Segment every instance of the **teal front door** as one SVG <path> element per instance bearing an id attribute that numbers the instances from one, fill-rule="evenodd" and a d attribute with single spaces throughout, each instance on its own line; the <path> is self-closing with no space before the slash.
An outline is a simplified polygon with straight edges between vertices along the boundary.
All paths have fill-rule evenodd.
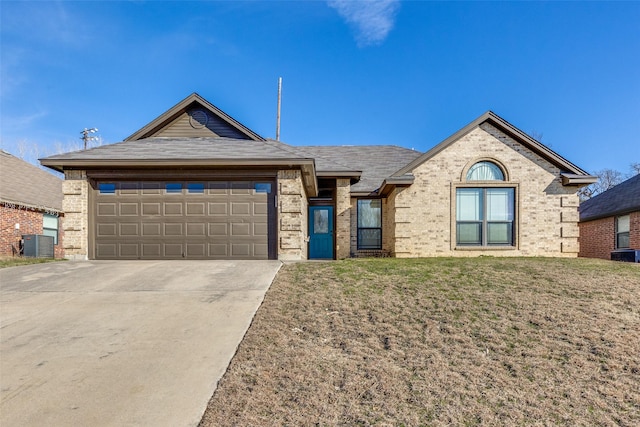
<path id="1" fill-rule="evenodd" d="M 333 206 L 311 206 L 309 209 L 309 259 L 334 259 L 334 243 L 333 239 L 334 231 Z"/>

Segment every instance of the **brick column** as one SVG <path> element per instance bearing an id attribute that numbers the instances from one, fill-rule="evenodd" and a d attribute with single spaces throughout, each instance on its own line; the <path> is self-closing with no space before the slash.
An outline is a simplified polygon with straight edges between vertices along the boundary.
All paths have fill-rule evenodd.
<path id="1" fill-rule="evenodd" d="M 351 220 L 351 208 L 350 185 L 350 179 L 336 179 L 336 221 L 335 228 L 336 258 L 341 259 L 348 258 L 350 254 Z"/>
<path id="2" fill-rule="evenodd" d="M 65 180 L 63 183 L 63 210 L 65 214 L 62 220 L 64 235 L 64 251 L 66 259 L 79 260 L 88 260 L 88 204 L 89 186 L 86 177 L 86 171 L 74 170 L 69 171 L 65 171 Z"/>
<path id="3" fill-rule="evenodd" d="M 307 234 L 308 224 L 307 220 L 308 214 L 308 205 L 300 170 L 280 170 L 278 173 L 278 218 L 279 225 L 278 254 L 278 259 L 283 260 L 298 260 L 307 258 Z"/>

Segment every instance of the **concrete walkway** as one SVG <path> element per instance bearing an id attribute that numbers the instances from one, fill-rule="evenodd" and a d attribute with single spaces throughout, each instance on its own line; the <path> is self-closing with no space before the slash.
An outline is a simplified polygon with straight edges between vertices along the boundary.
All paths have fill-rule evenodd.
<path id="1" fill-rule="evenodd" d="M 87 261 L 83 262 L 64 262 L 0 269 L 0 426 L 197 426 L 216 385 L 226 369 L 281 264 L 277 261 Z"/>

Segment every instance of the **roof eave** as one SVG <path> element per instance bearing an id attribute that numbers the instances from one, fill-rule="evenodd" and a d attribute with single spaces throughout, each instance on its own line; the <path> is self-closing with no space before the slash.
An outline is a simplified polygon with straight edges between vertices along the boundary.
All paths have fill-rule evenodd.
<path id="1" fill-rule="evenodd" d="M 598 181 L 598 177 L 597 176 L 560 173 L 561 177 L 563 186 L 584 186 L 592 184 Z"/>
<path id="2" fill-rule="evenodd" d="M 394 188 L 399 187 L 407 187 L 413 184 L 415 179 L 413 175 L 406 175 L 401 177 L 390 177 L 384 180 L 381 186 L 377 192 L 380 196 L 386 197 Z"/>

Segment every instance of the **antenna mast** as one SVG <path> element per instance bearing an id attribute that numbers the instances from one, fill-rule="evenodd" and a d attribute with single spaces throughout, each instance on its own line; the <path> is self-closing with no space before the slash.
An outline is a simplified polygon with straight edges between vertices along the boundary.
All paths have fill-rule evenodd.
<path id="1" fill-rule="evenodd" d="M 281 107 L 282 85 L 282 77 L 279 77 L 278 82 L 278 87 L 277 108 L 277 112 L 276 133 L 276 141 L 280 141 L 280 125 Z"/>

